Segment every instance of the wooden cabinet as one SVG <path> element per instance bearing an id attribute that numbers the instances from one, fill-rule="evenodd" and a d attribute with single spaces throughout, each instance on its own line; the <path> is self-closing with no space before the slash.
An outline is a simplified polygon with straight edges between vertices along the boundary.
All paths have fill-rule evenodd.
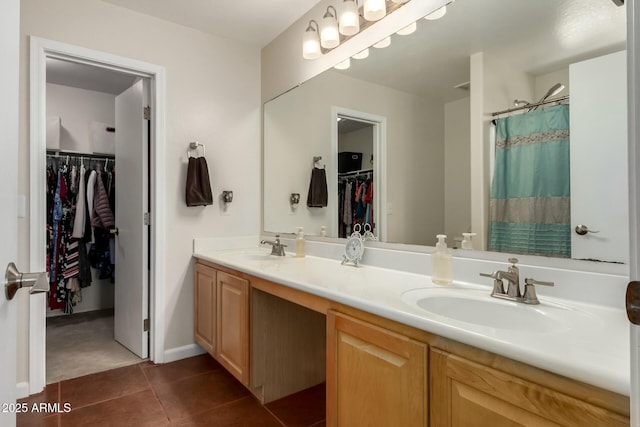
<path id="1" fill-rule="evenodd" d="M 239 380 L 244 384 L 248 385 L 249 379 L 249 281 L 245 279 L 220 271 L 217 274 L 217 341 L 217 347 L 216 352 L 217 360 Z"/>
<path id="2" fill-rule="evenodd" d="M 378 326 L 330 310 L 327 315 L 327 426 L 426 426 L 428 410 L 427 403 L 427 345 Z"/>
<path id="3" fill-rule="evenodd" d="M 245 279 L 214 268 L 199 262 L 195 264 L 195 303 L 194 331 L 195 341 L 199 344 L 242 383 L 248 386 L 249 382 L 249 281 Z"/>
<path id="4" fill-rule="evenodd" d="M 554 390 L 435 348 L 431 348 L 429 357 L 430 365 L 430 421 L 432 426 L 475 426 L 479 427 L 524 426 L 573 426 L 577 427 L 602 426 L 612 427 L 629 425 L 629 418 Z"/>
<path id="5" fill-rule="evenodd" d="M 215 355 L 216 339 L 216 320 L 215 311 L 217 298 L 216 285 L 216 270 L 210 267 L 200 263 L 195 263 L 195 292 L 194 301 L 195 305 L 194 310 L 194 331 L 195 341 L 205 349 L 211 355 Z"/>

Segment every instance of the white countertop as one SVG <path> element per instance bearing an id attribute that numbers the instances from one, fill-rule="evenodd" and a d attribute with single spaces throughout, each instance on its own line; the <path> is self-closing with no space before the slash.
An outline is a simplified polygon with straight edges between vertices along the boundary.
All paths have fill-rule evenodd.
<path id="1" fill-rule="evenodd" d="M 195 257 L 338 302 L 438 335 L 502 355 L 545 370 L 628 396 L 630 392 L 630 352 L 629 325 L 625 312 L 621 309 L 540 296 L 541 306 L 533 306 L 490 298 L 490 287 L 475 284 L 456 282 L 445 287 L 432 284 L 429 276 L 370 266 L 341 265 L 340 260 L 308 256 L 304 258 L 269 256 L 269 249 L 252 248 L 244 250 L 195 250 Z M 530 331 L 523 331 L 508 318 L 503 319 L 507 327 L 493 327 L 478 325 L 434 314 L 417 306 L 414 300 L 426 292 L 449 294 L 459 292 L 490 303 L 514 305 L 519 310 L 540 310 L 549 329 L 531 325 Z M 579 320 L 570 325 L 560 321 L 557 328 L 553 327 L 564 309 Z M 556 316 L 546 316 L 546 309 Z"/>

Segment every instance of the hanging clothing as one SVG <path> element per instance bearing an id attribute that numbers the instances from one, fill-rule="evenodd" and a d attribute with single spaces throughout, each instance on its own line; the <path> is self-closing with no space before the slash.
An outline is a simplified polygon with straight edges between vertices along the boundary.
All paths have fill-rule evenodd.
<path id="1" fill-rule="evenodd" d="M 84 236 L 86 215 L 85 202 L 86 197 L 85 192 L 85 176 L 86 170 L 83 163 L 80 168 L 79 180 L 78 185 L 78 191 L 76 201 L 76 210 L 74 222 L 73 232 L 72 236 L 75 238 L 81 238 Z"/>
<path id="2" fill-rule="evenodd" d="M 571 257 L 570 196 L 569 105 L 558 105 L 496 120 L 496 138 L 495 167 L 490 196 L 489 250 L 526 254 L 565 257 Z"/>
<path id="3" fill-rule="evenodd" d="M 313 167 L 309 187 L 307 201 L 307 206 L 316 208 L 326 207 L 328 203 L 328 192 L 327 187 L 326 172 L 324 168 Z"/>
<path id="4" fill-rule="evenodd" d="M 94 234 L 99 237 L 99 248 L 105 248 L 98 258 L 107 260 L 107 268 L 100 264 L 100 276 L 108 279 L 113 277 L 113 267 L 109 249 L 110 234 L 108 229 L 101 227 L 109 227 L 115 223 L 109 199 L 115 192 L 113 176 L 106 173 L 100 175 L 94 170 L 89 174 L 83 164 L 79 166 L 62 162 L 58 157 L 47 165 L 47 198 L 47 268 L 50 279 L 49 307 L 53 310 L 61 309 L 68 314 L 72 313 L 76 304 L 82 300 L 81 289 L 90 285 L 92 281 L 90 256 L 87 252 L 87 244 Z M 100 227 L 95 234 L 91 222 L 91 213 Z M 110 193 L 105 189 L 105 181 L 109 183 Z M 99 203 L 94 210 L 94 202 Z"/>
<path id="5" fill-rule="evenodd" d="M 94 200 L 93 217 L 91 221 L 93 227 L 109 229 L 115 225 L 115 219 L 109 203 L 109 198 L 105 187 L 103 173 L 97 173 Z"/>

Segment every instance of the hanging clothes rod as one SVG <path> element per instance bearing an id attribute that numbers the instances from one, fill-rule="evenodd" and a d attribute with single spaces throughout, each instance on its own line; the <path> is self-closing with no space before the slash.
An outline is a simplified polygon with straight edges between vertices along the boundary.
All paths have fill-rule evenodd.
<path id="1" fill-rule="evenodd" d="M 46 153 L 48 157 L 61 157 L 65 156 L 77 158 L 83 158 L 101 160 L 115 160 L 115 155 L 108 154 L 90 153 L 85 153 L 81 152 L 60 150 L 52 149 L 47 149 Z"/>
<path id="2" fill-rule="evenodd" d="M 570 100 L 569 99 L 569 94 L 561 97 L 540 102 L 528 104 L 521 106 L 512 108 L 505 110 L 500 111 L 491 113 L 491 115 L 495 117 L 495 116 L 521 110 L 534 108 L 539 106 L 566 101 Z"/>
<path id="3" fill-rule="evenodd" d="M 338 175 L 340 178 L 345 177 L 353 177 L 359 175 L 372 175 L 374 171 L 371 169 L 368 169 L 364 170 L 360 170 L 348 172 L 339 173 Z"/>

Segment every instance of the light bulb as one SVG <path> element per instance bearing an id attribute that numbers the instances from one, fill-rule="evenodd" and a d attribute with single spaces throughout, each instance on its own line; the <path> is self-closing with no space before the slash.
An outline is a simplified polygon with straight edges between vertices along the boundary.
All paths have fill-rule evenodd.
<path id="1" fill-rule="evenodd" d="M 373 45 L 374 48 L 384 48 L 388 47 L 391 43 L 391 39 L 390 37 L 386 37 Z"/>
<path id="2" fill-rule="evenodd" d="M 347 0 L 342 3 L 341 7 L 341 11 L 339 17 L 339 32 L 344 35 L 347 36 L 353 35 L 358 33 L 360 29 L 359 20 L 359 16 L 358 7 L 355 0 Z"/>
<path id="3" fill-rule="evenodd" d="M 321 49 L 317 32 L 310 25 L 303 35 L 303 43 L 302 47 L 303 53 L 303 58 L 308 59 L 318 59 L 321 55 Z"/>
<path id="4" fill-rule="evenodd" d="M 445 5 L 429 14 L 425 16 L 425 19 L 430 20 L 436 20 L 441 18 L 445 15 L 447 10 Z"/>
<path id="5" fill-rule="evenodd" d="M 350 58 L 347 58 L 347 59 L 341 62 L 334 66 L 334 68 L 340 70 L 344 70 L 350 68 Z"/>
<path id="6" fill-rule="evenodd" d="M 415 32 L 417 28 L 417 26 L 416 22 L 414 22 L 412 23 L 406 27 L 398 31 L 397 32 L 398 35 L 407 35 L 411 34 Z"/>
<path id="7" fill-rule="evenodd" d="M 376 21 L 382 18 L 386 15 L 386 4 L 385 0 L 365 0 L 363 8 L 364 18 L 369 21 Z"/>
<path id="8" fill-rule="evenodd" d="M 369 50 L 368 48 L 358 53 L 353 55 L 352 58 L 357 59 L 364 59 L 368 57 L 369 55 Z"/>
<path id="9" fill-rule="evenodd" d="M 330 12 L 329 9 L 334 7 L 329 6 L 321 22 L 320 27 L 320 43 L 322 47 L 329 49 L 337 47 L 340 43 L 339 37 L 338 24 L 335 15 Z"/>

